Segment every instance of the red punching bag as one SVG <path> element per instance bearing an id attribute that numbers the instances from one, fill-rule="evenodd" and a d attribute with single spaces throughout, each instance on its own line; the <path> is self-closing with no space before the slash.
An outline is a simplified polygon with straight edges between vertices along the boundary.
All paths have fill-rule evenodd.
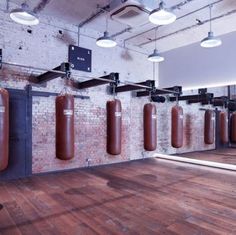
<path id="1" fill-rule="evenodd" d="M 122 109 L 120 100 L 114 99 L 116 100 L 108 101 L 106 106 L 107 110 L 107 152 L 112 155 L 117 155 L 121 154 L 121 141 L 122 121 L 122 114 L 121 116 Z"/>
<path id="2" fill-rule="evenodd" d="M 157 146 L 157 121 L 156 108 L 155 104 L 149 103 L 147 104 L 145 104 L 143 112 L 144 131 L 144 149 L 148 151 L 152 151 L 156 150 Z"/>
<path id="3" fill-rule="evenodd" d="M 220 133 L 220 141 L 224 144 L 228 143 L 229 139 L 227 138 L 229 137 L 228 134 L 228 116 L 227 112 L 223 111 L 221 111 L 219 115 L 219 119 Z"/>
<path id="4" fill-rule="evenodd" d="M 171 113 L 171 122 L 172 120 L 171 127 L 171 143 L 174 148 L 181 148 L 183 145 L 183 108 L 177 105 L 173 107 Z"/>
<path id="5" fill-rule="evenodd" d="M 206 110 L 205 113 L 204 119 L 205 117 L 204 126 L 204 140 L 205 144 L 213 144 L 214 142 L 215 125 L 215 120 L 214 111 L 212 110 Z"/>
<path id="6" fill-rule="evenodd" d="M 66 95 L 61 95 L 56 98 L 56 156 L 58 159 L 65 160 L 69 160 L 73 158 L 74 156 L 74 98 L 72 95 L 64 94 Z"/>
<path id="7" fill-rule="evenodd" d="M 230 132 L 231 142 L 236 143 L 236 112 L 234 112 L 231 116 L 230 128 Z"/>
<path id="8" fill-rule="evenodd" d="M 6 169 L 8 165 L 9 153 L 9 95 L 7 90 L 0 88 L 0 171 L 2 171 Z"/>

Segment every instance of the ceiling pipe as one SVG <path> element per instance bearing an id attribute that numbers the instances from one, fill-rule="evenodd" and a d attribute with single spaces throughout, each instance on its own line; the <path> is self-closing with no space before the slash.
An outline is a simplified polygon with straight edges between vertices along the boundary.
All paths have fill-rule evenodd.
<path id="1" fill-rule="evenodd" d="M 43 10 L 45 9 L 43 8 L 47 7 L 45 6 L 49 4 L 51 0 L 41 0 L 37 6 L 33 9 L 33 12 L 37 14 L 38 13 L 42 11 Z"/>
<path id="2" fill-rule="evenodd" d="M 208 5 L 214 5 L 219 3 L 223 1 L 224 0 L 218 0 L 214 2 L 198 9 L 188 13 L 184 15 L 177 18 L 177 20 L 179 20 L 188 16 L 204 9 L 208 7 L 210 6 Z M 157 26 L 150 29 L 135 35 L 128 38 L 124 40 L 126 42 L 142 35 L 152 31 L 156 29 L 156 28 L 157 27 L 159 28 L 163 26 Z M 188 0 L 190 1 L 186 1 L 178 4 L 170 8 L 173 9 L 179 9 L 180 6 L 182 6 L 186 5 L 186 4 L 191 2 L 195 0 Z M 177 7 L 178 5 L 179 7 Z"/>
<path id="3" fill-rule="evenodd" d="M 9 0 L 6 0 L 6 6 L 5 13 L 8 13 L 10 8 L 9 4 Z"/>
<path id="4" fill-rule="evenodd" d="M 186 0 L 182 2 L 178 4 L 177 4 L 169 9 L 172 10 L 172 11 L 178 9 L 182 9 L 180 8 L 187 4 L 194 1 L 195 0 Z"/>
<path id="5" fill-rule="evenodd" d="M 125 29 L 115 33 L 110 36 L 114 38 L 127 32 L 130 32 L 131 29 L 132 31 L 132 27 L 129 27 L 125 28 Z"/>
<path id="6" fill-rule="evenodd" d="M 160 37 L 155 40 L 153 40 L 137 45 L 139 46 L 143 46 L 155 41 L 158 41 L 163 39 L 177 34 L 182 32 L 201 26 L 198 23 L 193 25 L 192 25 L 181 29 L 174 32 Z M 233 10 L 226 13 L 213 18 L 212 17 L 212 21 L 214 21 L 228 16 L 236 13 L 236 9 Z M 201 25 L 208 23 L 211 20 L 206 20 L 201 22 Z"/>
<path id="7" fill-rule="evenodd" d="M 109 3 L 108 5 L 107 5 L 103 7 L 99 7 L 98 5 L 97 10 L 95 13 L 93 13 L 86 19 L 79 24 L 80 29 L 81 28 L 85 25 L 89 23 L 98 17 L 102 14 L 106 12 L 107 12 L 107 11 L 110 7 Z"/>

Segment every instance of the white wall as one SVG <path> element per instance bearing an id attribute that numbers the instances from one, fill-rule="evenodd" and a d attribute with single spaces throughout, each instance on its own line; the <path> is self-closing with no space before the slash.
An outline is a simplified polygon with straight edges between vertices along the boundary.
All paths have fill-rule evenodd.
<path id="1" fill-rule="evenodd" d="M 183 86 L 184 89 L 195 88 L 211 87 L 220 86 L 228 84 L 236 84 L 236 43 L 235 45 L 236 37 L 236 31 L 222 36 L 223 45 L 221 47 L 208 49 L 204 48 L 201 48 L 199 43 L 194 44 L 184 47 L 180 48 L 164 53 L 165 61 L 159 67 L 159 79 L 160 87 L 167 87 L 177 85 Z"/>

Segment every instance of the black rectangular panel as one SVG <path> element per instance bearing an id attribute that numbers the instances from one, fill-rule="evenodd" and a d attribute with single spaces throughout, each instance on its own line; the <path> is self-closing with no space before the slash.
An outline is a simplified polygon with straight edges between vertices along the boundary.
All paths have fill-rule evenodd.
<path id="1" fill-rule="evenodd" d="M 31 132 L 32 126 L 32 105 L 30 97 L 27 96 L 27 92 L 23 90 L 17 90 L 9 89 L 9 135 L 9 164 L 6 170 L 0 172 L 0 180 L 7 179 L 16 179 L 24 177 L 31 175 L 32 171 L 32 148 L 31 144 L 32 140 Z"/>
<path id="2" fill-rule="evenodd" d="M 72 69 L 87 72 L 92 72 L 92 50 L 84 48 L 78 47 L 79 46 L 70 45 L 69 48 L 69 63 L 71 63 L 71 65 Z"/>

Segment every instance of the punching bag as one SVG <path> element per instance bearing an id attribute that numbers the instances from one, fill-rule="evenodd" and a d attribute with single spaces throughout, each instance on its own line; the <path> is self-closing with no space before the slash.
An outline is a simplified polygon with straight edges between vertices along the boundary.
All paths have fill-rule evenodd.
<path id="1" fill-rule="evenodd" d="M 215 125 L 215 120 L 214 111 L 212 110 L 206 110 L 205 113 L 204 120 L 205 118 L 204 123 L 204 140 L 205 144 L 213 144 L 214 142 Z"/>
<path id="2" fill-rule="evenodd" d="M 0 171 L 2 171 L 6 169 L 8 165 L 9 153 L 9 95 L 7 90 L 0 88 Z"/>
<path id="3" fill-rule="evenodd" d="M 145 104 L 143 112 L 144 133 L 144 149 L 148 151 L 152 151 L 156 150 L 157 144 L 157 123 L 156 108 L 155 104 L 149 103 L 147 104 Z"/>
<path id="4" fill-rule="evenodd" d="M 235 112 L 231 115 L 230 130 L 230 136 L 231 142 L 236 143 L 236 112 Z"/>
<path id="5" fill-rule="evenodd" d="M 65 160 L 69 160 L 73 158 L 74 156 L 74 98 L 72 95 L 66 94 L 65 95 L 61 95 L 56 98 L 56 156 L 58 159 Z"/>
<path id="6" fill-rule="evenodd" d="M 181 148 L 183 145 L 183 108 L 177 105 L 173 107 L 171 113 L 171 141 L 172 147 L 177 148 Z"/>
<path id="7" fill-rule="evenodd" d="M 107 153 L 111 154 L 112 155 L 117 155 L 121 154 L 121 142 L 122 122 L 122 114 L 121 116 L 122 109 L 120 100 L 114 99 L 116 100 L 108 101 L 106 106 L 107 110 Z"/>
<path id="8" fill-rule="evenodd" d="M 219 115 L 219 119 L 220 135 L 220 141 L 224 144 L 228 143 L 228 116 L 227 112 L 223 111 L 221 111 Z"/>

